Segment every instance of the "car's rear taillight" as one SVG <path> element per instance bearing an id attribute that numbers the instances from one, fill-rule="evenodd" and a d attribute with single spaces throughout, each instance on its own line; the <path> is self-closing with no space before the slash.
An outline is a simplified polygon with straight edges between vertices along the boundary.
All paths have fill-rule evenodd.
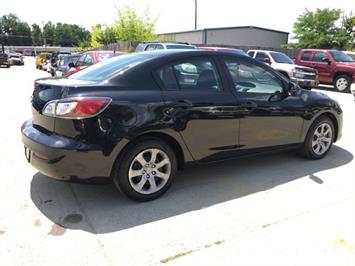
<path id="1" fill-rule="evenodd" d="M 92 117 L 97 115 L 103 111 L 111 103 L 112 99 L 105 97 L 76 97 L 74 98 L 68 98 L 57 100 L 51 101 L 46 104 L 42 111 L 43 116 L 44 115 L 62 118 L 73 119 L 83 119 Z"/>

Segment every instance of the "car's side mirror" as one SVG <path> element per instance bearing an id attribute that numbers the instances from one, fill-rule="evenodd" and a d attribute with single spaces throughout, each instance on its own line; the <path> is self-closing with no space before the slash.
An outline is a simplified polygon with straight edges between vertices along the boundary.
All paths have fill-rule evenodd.
<path id="1" fill-rule="evenodd" d="M 73 62 L 72 62 L 68 64 L 68 67 L 71 68 L 75 68 L 75 66 Z"/>
<path id="2" fill-rule="evenodd" d="M 324 57 L 322 58 L 322 62 L 325 62 L 329 64 L 332 62 L 328 59 L 330 58 Z"/>
<path id="3" fill-rule="evenodd" d="M 288 88 L 288 92 L 290 96 L 297 96 L 300 92 L 301 90 L 298 84 L 296 83 L 290 82 Z"/>
<path id="4" fill-rule="evenodd" d="M 266 57 L 268 58 L 264 58 L 263 62 L 267 64 L 271 65 L 271 61 L 270 58 Z"/>
<path id="5" fill-rule="evenodd" d="M 278 91 L 277 92 L 271 95 L 268 100 L 270 102 L 277 102 L 282 100 L 286 97 L 285 94 Z"/>

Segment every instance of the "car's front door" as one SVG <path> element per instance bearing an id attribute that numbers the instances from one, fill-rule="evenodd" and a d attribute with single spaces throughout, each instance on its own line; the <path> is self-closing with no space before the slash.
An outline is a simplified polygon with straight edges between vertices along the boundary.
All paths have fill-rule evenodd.
<path id="1" fill-rule="evenodd" d="M 249 60 L 226 57 L 223 60 L 230 78 L 230 83 L 237 97 L 237 101 L 240 108 L 239 144 L 242 149 L 246 149 L 259 148 L 299 143 L 301 138 L 301 133 L 303 125 L 304 102 L 298 97 L 290 96 L 286 93 L 285 88 L 287 82 L 282 80 L 271 68 L 257 64 Z"/>
<path id="2" fill-rule="evenodd" d="M 158 69 L 155 74 L 157 79 L 163 88 L 162 92 L 162 96 L 166 104 L 166 110 L 167 114 L 173 121 L 174 129 L 180 133 L 191 152 L 195 160 L 207 161 L 221 159 L 237 148 L 237 144 L 239 127 L 239 122 L 235 115 L 234 108 L 236 99 L 233 93 L 226 88 L 225 80 L 222 79 L 216 63 L 213 58 L 207 57 L 192 57 L 166 65 Z"/>
<path id="3" fill-rule="evenodd" d="M 331 83 L 332 81 L 331 72 L 332 74 L 331 65 L 331 60 L 325 52 L 321 51 L 317 51 L 314 55 L 312 59 L 312 62 L 311 67 L 317 69 L 320 81 L 323 82 Z"/>

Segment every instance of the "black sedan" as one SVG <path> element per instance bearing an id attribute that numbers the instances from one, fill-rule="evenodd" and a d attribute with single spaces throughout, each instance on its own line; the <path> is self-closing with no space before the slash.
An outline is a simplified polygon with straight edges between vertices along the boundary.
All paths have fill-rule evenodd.
<path id="1" fill-rule="evenodd" d="M 333 143 L 342 136 L 342 111 L 338 103 L 321 93 L 301 89 L 287 80 L 280 74 L 264 64 L 247 57 L 228 52 L 204 51 L 180 51 L 166 50 L 120 56 L 95 65 L 66 78 L 47 78 L 36 80 L 32 100 L 32 119 L 22 125 L 22 139 L 28 161 L 43 174 L 60 180 L 77 179 L 88 179 L 94 177 L 112 177 L 116 186 L 130 198 L 141 201 L 152 200 L 163 194 L 172 184 L 176 171 L 188 162 L 204 163 L 271 151 L 294 149 L 309 159 L 321 159 L 328 153 Z"/>

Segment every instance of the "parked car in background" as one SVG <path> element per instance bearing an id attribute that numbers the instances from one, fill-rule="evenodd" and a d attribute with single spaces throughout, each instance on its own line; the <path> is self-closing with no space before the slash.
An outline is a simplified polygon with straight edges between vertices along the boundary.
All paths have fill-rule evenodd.
<path id="1" fill-rule="evenodd" d="M 50 59 L 51 55 L 51 53 L 41 53 L 37 55 L 35 60 L 35 64 L 37 69 L 42 69 L 43 65 L 44 64 L 46 60 Z"/>
<path id="2" fill-rule="evenodd" d="M 59 56 L 64 55 L 70 55 L 70 53 L 61 53 L 53 52 L 50 59 L 50 64 L 48 64 L 47 69 L 47 71 L 52 75 L 50 76 L 55 76 L 59 60 Z"/>
<path id="3" fill-rule="evenodd" d="M 351 51 L 344 51 L 344 53 L 351 57 L 354 61 L 355 59 L 355 52 Z"/>
<path id="4" fill-rule="evenodd" d="M 241 55 L 250 56 L 247 53 L 240 49 L 231 48 L 225 47 L 204 46 L 201 46 L 196 48 L 203 50 L 216 51 L 220 51 L 233 52 Z"/>
<path id="5" fill-rule="evenodd" d="M 351 87 L 355 87 L 355 61 L 348 55 L 343 52 L 335 50 L 317 49 L 302 49 L 294 62 L 300 65 L 312 67 L 318 70 L 318 72 L 320 83 L 329 84 L 333 84 L 336 90 L 342 92 L 349 92 Z"/>
<path id="6" fill-rule="evenodd" d="M 67 72 L 67 75 L 70 75 L 74 73 L 82 70 L 90 66 L 98 63 L 112 57 L 121 55 L 125 54 L 124 52 L 116 51 L 109 51 L 100 50 L 96 51 L 91 51 L 83 53 L 75 63 L 68 63 L 69 69 Z"/>
<path id="7" fill-rule="evenodd" d="M 316 69 L 295 64 L 293 60 L 285 54 L 280 52 L 263 50 L 249 50 L 247 53 L 249 56 L 257 60 L 265 63 L 269 65 L 273 68 L 292 81 L 298 83 L 301 87 L 309 89 L 318 86 L 319 83 L 317 71 Z"/>
<path id="8" fill-rule="evenodd" d="M 69 64 L 71 64 L 71 63 L 75 65 L 76 61 L 80 58 L 81 55 L 79 54 L 76 54 L 72 55 L 63 55 L 59 56 L 59 58 L 58 67 L 57 67 L 55 76 L 67 76 L 67 73 L 69 69 Z"/>
<path id="9" fill-rule="evenodd" d="M 47 59 L 42 63 L 41 68 L 43 71 L 48 71 L 49 68 L 48 67 L 50 63 L 50 59 Z"/>
<path id="10" fill-rule="evenodd" d="M 8 54 L 6 52 L 4 53 L 0 52 L 0 66 L 3 65 L 4 65 L 8 68 L 10 68 L 11 65 Z"/>
<path id="11" fill-rule="evenodd" d="M 162 42 L 144 42 L 137 45 L 135 52 L 139 52 L 156 50 L 175 49 L 196 49 L 196 46 L 186 43 Z"/>
<path id="12" fill-rule="evenodd" d="M 115 185 L 130 198 L 140 201 L 152 200 L 160 196 L 171 186 L 177 169 L 182 169 L 185 162 L 206 163 L 269 151 L 297 150 L 308 159 L 322 159 L 329 151 L 333 143 L 342 136 L 342 111 L 338 103 L 322 93 L 304 90 L 265 64 L 235 53 L 195 50 L 185 51 L 165 50 L 124 55 L 90 67 L 65 78 L 47 78 L 35 80 L 32 98 L 32 119 L 24 123 L 21 129 L 26 158 L 34 167 L 47 176 L 63 180 L 88 179 L 92 177 L 112 177 Z"/>
<path id="13" fill-rule="evenodd" d="M 11 65 L 24 65 L 24 62 L 23 57 L 21 53 L 16 53 L 12 52 L 8 54 L 9 56 L 9 58 Z"/>
<path id="14" fill-rule="evenodd" d="M 23 49 L 22 54 L 23 52 L 23 56 L 34 56 L 35 54 L 35 53 L 34 49 Z"/>

